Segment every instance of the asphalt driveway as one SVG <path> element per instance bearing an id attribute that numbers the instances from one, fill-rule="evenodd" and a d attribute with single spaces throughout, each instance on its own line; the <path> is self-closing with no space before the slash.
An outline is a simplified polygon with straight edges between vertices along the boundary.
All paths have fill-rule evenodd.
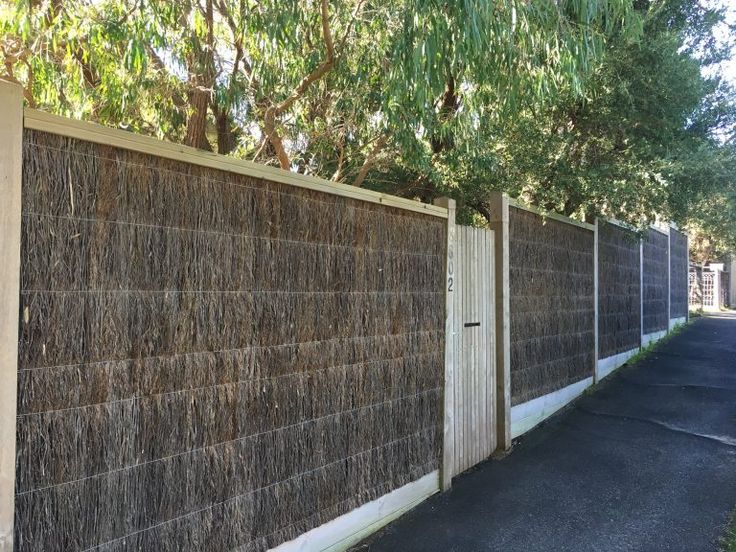
<path id="1" fill-rule="evenodd" d="M 519 440 L 511 454 L 502 460 L 491 460 L 455 479 L 450 491 L 433 497 L 354 549 L 373 552 L 570 551 L 716 551 L 729 515 L 736 502 L 736 315 L 717 315 L 698 320 L 635 365 L 623 367 L 591 393 Z"/>

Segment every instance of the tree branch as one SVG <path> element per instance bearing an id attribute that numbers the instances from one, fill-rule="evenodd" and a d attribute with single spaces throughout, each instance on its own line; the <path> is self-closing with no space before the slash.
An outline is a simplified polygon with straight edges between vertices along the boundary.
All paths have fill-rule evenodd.
<path id="1" fill-rule="evenodd" d="M 149 57 L 157 70 L 168 74 L 168 70 L 164 62 L 150 44 L 146 44 L 145 47 Z M 171 99 L 174 105 L 177 109 L 184 110 L 187 108 L 187 102 L 180 92 L 174 89 L 170 91 L 171 95 Z"/>
<path id="2" fill-rule="evenodd" d="M 294 90 L 291 95 L 280 103 L 270 108 L 276 116 L 280 115 L 292 106 L 296 101 L 302 97 L 311 84 L 315 82 L 331 70 L 334 65 L 334 46 L 329 23 L 328 0 L 321 0 L 321 16 L 323 36 L 326 50 L 326 59 L 317 68 L 304 78 Z"/>
<path id="3" fill-rule="evenodd" d="M 290 160 L 284 146 L 281 138 L 276 128 L 276 120 L 273 112 L 269 107 L 264 114 L 264 127 L 265 133 L 274 149 L 279 162 L 280 167 L 285 170 L 290 170 Z"/>
<path id="4" fill-rule="evenodd" d="M 353 183 L 354 186 L 361 187 L 368 173 L 372 168 L 379 153 L 385 146 L 387 142 L 387 135 L 382 135 L 375 143 L 371 151 L 364 161 Z"/>

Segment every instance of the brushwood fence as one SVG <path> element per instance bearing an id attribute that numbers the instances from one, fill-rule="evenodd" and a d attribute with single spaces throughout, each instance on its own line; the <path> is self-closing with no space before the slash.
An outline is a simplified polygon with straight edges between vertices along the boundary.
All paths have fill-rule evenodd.
<path id="1" fill-rule="evenodd" d="M 669 328 L 669 274 L 670 264 L 668 259 L 669 253 L 668 235 L 655 229 L 650 229 L 645 235 L 643 242 L 642 256 L 643 260 L 643 285 L 642 289 L 643 299 L 643 330 L 645 343 L 653 336 L 659 336 Z"/>
<path id="2" fill-rule="evenodd" d="M 510 246 L 509 250 L 511 321 L 511 389 L 513 406 L 560 389 L 590 376 L 595 363 L 594 294 L 594 234 L 590 229 L 543 217 L 539 214 L 511 206 L 509 218 Z"/>
<path id="3" fill-rule="evenodd" d="M 687 262 L 687 237 L 670 226 L 648 230 L 642 239 L 638 232 L 619 223 L 597 220 L 595 225 L 584 224 L 555 214 L 544 213 L 514 200 L 509 200 L 508 228 L 510 377 L 511 383 L 510 434 L 515 436 L 525 432 L 579 395 L 592 383 L 605 377 L 632 357 L 645 344 L 660 338 L 672 327 L 687 320 L 687 311 L 682 315 L 681 306 L 687 303 Z M 676 308 L 670 313 L 670 297 Z M 671 244 L 669 231 L 676 234 Z"/>
<path id="4" fill-rule="evenodd" d="M 635 231 L 614 223 L 599 220 L 598 232 L 599 302 L 598 325 L 599 339 L 597 377 L 602 378 L 618 365 L 634 355 L 641 347 L 641 250 L 639 237 Z"/>
<path id="5" fill-rule="evenodd" d="M 22 158 L 22 204 L 14 542 L 17 550 L 265 550 L 438 470 L 442 441 L 442 397 L 444 366 L 446 223 L 439 208 L 427 214 L 317 191 L 101 143 L 90 132 L 86 140 L 55 133 L 54 118 L 28 129 L 31 112 L 26 112 Z"/>
<path id="6" fill-rule="evenodd" d="M 0 185 L 5 201 L 0 204 L 0 296 L 0 551 L 71 550 L 339 550 L 449 484 L 453 475 L 486 457 L 494 449 L 509 450 L 512 436 L 525 432 L 621 364 L 648 336 L 682 320 L 687 294 L 687 236 L 670 228 L 641 236 L 621 225 L 600 221 L 590 225 L 536 209 L 497 193 L 490 196 L 489 231 L 456 229 L 452 200 L 433 206 L 344 186 L 24 109 L 20 88 L 0 81 Z"/>
<path id="7" fill-rule="evenodd" d="M 688 287 L 689 261 L 687 236 L 683 233 L 674 228 L 670 228 L 669 232 L 670 242 L 670 265 L 669 269 L 670 279 L 670 294 L 669 298 L 670 310 L 670 324 L 684 321 L 687 317 L 688 313 Z"/>

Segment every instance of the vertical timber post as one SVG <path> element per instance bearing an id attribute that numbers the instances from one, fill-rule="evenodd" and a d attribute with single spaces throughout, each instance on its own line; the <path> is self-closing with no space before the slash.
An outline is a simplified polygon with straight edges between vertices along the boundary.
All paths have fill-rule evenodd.
<path id="1" fill-rule="evenodd" d="M 445 197 L 436 199 L 434 205 L 446 208 L 448 212 L 447 223 L 447 246 L 445 292 L 446 298 L 445 345 L 444 408 L 444 421 L 441 478 L 441 484 L 442 490 L 449 490 L 455 471 L 454 461 L 455 453 L 455 406 L 454 402 L 455 354 L 455 345 L 454 310 L 456 285 L 455 280 L 455 263 L 456 241 L 455 215 L 456 209 L 455 201 Z"/>
<path id="2" fill-rule="evenodd" d="M 672 315 L 671 300 L 671 286 L 672 272 L 671 249 L 671 231 L 672 229 L 671 224 L 667 224 L 667 231 L 668 242 L 667 251 L 667 272 L 668 276 L 667 297 L 667 311 L 668 315 L 667 326 L 667 333 L 669 333 L 671 326 Z"/>
<path id="3" fill-rule="evenodd" d="M 644 239 L 643 235 L 640 239 L 640 310 L 640 350 L 644 347 L 644 294 Z"/>
<path id="4" fill-rule="evenodd" d="M 599 339 L 599 219 L 595 218 L 594 241 L 594 326 L 594 356 L 593 379 L 594 383 L 598 383 Z"/>
<path id="5" fill-rule="evenodd" d="M 23 107 L 22 89 L 19 85 L 0 80 L 0 165 L 0 261 L 0 383 L 0 552 L 9 552 L 13 550 L 15 481 L 17 377 L 20 279 L 21 200 Z"/>
<path id="6" fill-rule="evenodd" d="M 730 258 L 729 271 L 730 278 L 729 283 L 730 283 L 729 296 L 730 301 L 732 309 L 736 304 L 736 257 L 733 253 Z"/>
<path id="7" fill-rule="evenodd" d="M 496 395 L 497 447 L 499 451 L 505 451 L 511 449 L 511 433 L 510 424 L 511 402 L 510 357 L 510 290 L 509 267 L 509 203 L 508 196 L 500 192 L 493 192 L 490 199 L 490 214 L 489 227 L 494 233 L 494 263 L 495 283 L 494 298 L 496 317 L 495 347 L 496 351 Z"/>
<path id="8" fill-rule="evenodd" d="M 689 235 L 685 233 L 686 255 L 686 284 L 685 289 L 686 299 L 686 322 L 690 322 L 690 263 L 689 240 Z M 697 271 L 696 273 L 695 279 L 697 284 Z"/>

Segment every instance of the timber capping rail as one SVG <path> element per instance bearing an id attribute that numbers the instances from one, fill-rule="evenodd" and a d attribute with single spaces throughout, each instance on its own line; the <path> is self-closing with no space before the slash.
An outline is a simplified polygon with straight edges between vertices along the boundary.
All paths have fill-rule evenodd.
<path id="1" fill-rule="evenodd" d="M 300 174 L 256 163 L 238 159 L 121 130 L 59 116 L 32 109 L 26 108 L 24 112 L 24 128 L 31 129 L 87 141 L 192 164 L 308 189 L 444 218 L 448 218 L 448 209 L 437 206 L 319 178 Z"/>
<path id="2" fill-rule="evenodd" d="M 566 216 L 529 205 L 521 200 L 509 197 L 508 200 L 509 205 L 538 215 L 544 218 L 554 220 L 589 230 L 595 233 L 595 225 L 579 221 Z"/>

